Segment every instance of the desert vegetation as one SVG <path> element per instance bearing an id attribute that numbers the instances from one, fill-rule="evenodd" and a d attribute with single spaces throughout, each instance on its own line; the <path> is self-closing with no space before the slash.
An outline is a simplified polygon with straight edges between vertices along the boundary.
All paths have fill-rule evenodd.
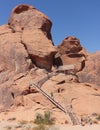
<path id="1" fill-rule="evenodd" d="M 39 124 L 49 125 L 53 125 L 54 123 L 53 117 L 52 119 L 51 116 L 51 112 L 50 111 L 46 111 L 45 110 L 44 115 L 38 113 L 36 116 L 36 120 L 35 118 L 34 123 Z"/>
<path id="2" fill-rule="evenodd" d="M 95 124 L 99 124 L 100 120 L 100 114 L 96 113 L 91 114 L 93 115 L 82 115 L 81 117 L 81 121 L 82 125 L 91 124 L 89 125 Z"/>

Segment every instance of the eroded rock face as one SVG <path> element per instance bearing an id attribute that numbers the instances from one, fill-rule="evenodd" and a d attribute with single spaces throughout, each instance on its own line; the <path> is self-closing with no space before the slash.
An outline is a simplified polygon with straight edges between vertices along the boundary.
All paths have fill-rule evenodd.
<path id="1" fill-rule="evenodd" d="M 87 59 L 86 64 L 86 65 L 83 71 L 79 72 L 78 75 L 81 83 L 82 82 L 86 82 L 95 84 L 99 86 L 100 86 L 100 78 L 99 80 L 100 74 L 100 52 L 95 52 L 97 53 L 90 54 Z"/>
<path id="2" fill-rule="evenodd" d="M 54 48 L 50 32 L 51 26 L 52 24 L 48 17 L 43 14 L 33 7 L 28 5 L 19 5 L 13 9 L 12 13 L 9 19 L 8 25 L 1 26 L 0 29 L 0 44 L 1 48 L 0 53 L 0 60 L 2 61 L 1 66 L 5 66 L 4 67 L 12 70 L 12 69 L 18 72 L 26 70 L 28 70 L 30 66 L 31 62 L 32 62 L 37 66 L 41 68 L 46 68 L 44 69 L 50 70 L 52 66 L 52 61 L 54 54 L 55 56 L 56 51 L 55 46 Z M 1 67 L 0 68 L 4 68 L 3 67 Z"/>
<path id="3" fill-rule="evenodd" d="M 1 26 L 0 29 L 2 28 L 2 32 L 0 34 L 1 34 L 0 37 L 0 62 L 1 60 L 0 68 L 1 70 L 0 71 L 8 70 L 11 71 L 11 70 L 16 72 L 17 73 L 23 72 L 27 70 L 28 70 L 29 66 L 28 65 L 27 58 L 28 60 L 28 54 L 25 48 L 21 42 L 21 38 L 20 37 L 21 33 L 17 32 L 16 33 L 12 33 L 12 30 L 8 28 L 10 27 L 6 25 L 3 26 Z M 6 28 L 6 33 L 5 31 Z"/>
<path id="4" fill-rule="evenodd" d="M 32 60 L 35 65 L 41 68 L 46 68 L 44 69 L 50 70 L 52 66 L 53 58 L 54 54 L 55 56 L 56 50 L 52 44 L 51 40 L 48 39 L 41 30 L 37 29 L 39 30 L 35 29 L 37 30 L 27 30 L 23 31 L 22 40 L 25 45 L 27 48 L 27 50 Z"/>
<path id="5" fill-rule="evenodd" d="M 58 66 L 63 65 L 67 65 L 74 64 L 76 67 L 76 72 L 81 71 L 85 66 L 85 61 L 87 56 L 87 52 L 85 50 L 81 45 L 79 39 L 78 39 L 75 37 L 70 36 L 66 38 L 62 41 L 62 42 L 58 47 L 58 53 L 56 54 L 54 64 Z"/>
<path id="6" fill-rule="evenodd" d="M 23 4 L 16 6 L 12 11 L 11 16 L 10 16 L 8 24 L 11 26 L 9 27 L 13 29 L 13 31 L 19 31 L 27 29 L 29 30 L 32 29 L 39 29 L 43 31 L 48 38 L 49 39 L 51 40 L 51 36 L 50 32 L 52 24 L 52 23 L 47 16 L 42 13 L 32 6 Z"/>
<path id="7" fill-rule="evenodd" d="M 37 66 L 41 68 L 46 68 L 44 69 L 50 70 L 52 66 L 52 61 L 54 54 L 55 56 L 56 51 L 55 46 L 54 48 L 50 32 L 52 24 L 48 17 L 43 14 L 33 7 L 28 5 L 19 5 L 13 9 L 12 13 L 9 19 L 9 23 L 8 23 L 10 28 L 16 33 L 17 32 L 21 32 L 21 38 L 22 42 L 26 48 L 29 55 L 32 60 L 36 65 Z"/>
<path id="8" fill-rule="evenodd" d="M 70 36 L 66 38 L 65 38 L 62 42 L 58 47 L 59 52 L 62 56 L 64 54 L 77 53 L 82 50 L 82 47 L 80 43 L 79 39 L 75 38 L 77 37 Z"/>
<path id="9" fill-rule="evenodd" d="M 41 113 L 41 107 L 43 111 L 49 109 L 53 111 L 59 113 L 57 117 L 63 113 L 59 110 L 33 86 L 29 86 L 33 84 L 31 83 L 38 85 L 49 95 L 54 92 L 54 98 L 57 102 L 63 106 L 72 106 L 72 110 L 74 108 L 74 112 L 78 113 L 78 115 L 91 112 L 92 114 L 95 112 L 100 113 L 100 109 L 98 109 L 100 105 L 100 90 L 96 87 L 92 88 L 91 84 L 84 84 L 79 83 L 79 79 L 76 75 L 71 72 L 70 74 L 65 74 L 60 71 L 56 73 L 56 68 L 53 68 L 52 71 L 48 71 L 52 66 L 54 56 L 57 51 L 53 45 L 50 33 L 51 25 L 51 21 L 43 14 L 37 10 L 33 7 L 28 5 L 19 5 L 13 9 L 8 25 L 4 25 L 0 27 L 0 112 L 10 110 L 10 111 L 14 110 L 15 112 L 21 110 L 21 116 L 16 115 L 20 118 L 15 120 L 21 120 L 20 117 L 23 117 L 24 120 L 28 116 L 24 117 L 22 115 L 22 110 L 25 114 L 24 110 L 28 108 L 29 114 L 33 117 L 32 113 Z M 67 37 L 58 47 L 58 52 L 53 63 L 57 66 L 64 65 L 68 68 L 73 69 L 74 65 L 77 72 L 85 68 L 79 76 L 84 82 L 88 80 L 88 75 L 93 77 L 93 73 L 99 77 L 99 64 L 100 58 L 97 54 L 94 56 L 92 55 L 88 57 L 87 61 L 85 66 L 85 60 L 87 57 L 87 53 L 80 43 L 78 39 L 74 37 Z M 96 103 L 91 111 L 91 109 L 94 103 Z M 82 79 L 81 75 L 84 75 L 84 79 Z M 99 79 L 94 81 L 99 83 Z M 88 103 L 91 105 L 85 105 Z M 65 118 L 66 120 L 66 116 L 64 113 Z M 7 116 L 7 120 L 9 119 Z M 62 119 L 63 121 L 63 115 Z M 63 124 L 65 123 L 60 123 Z"/>
<path id="10" fill-rule="evenodd" d="M 42 68 L 46 70 L 50 70 L 52 66 L 53 60 L 53 58 L 56 52 L 56 50 L 53 44 L 50 31 L 52 24 L 48 17 L 33 7 L 32 6 L 21 4 L 23 5 L 16 6 L 13 10 L 9 19 L 9 20 L 8 24 L 7 24 L 0 26 L 0 96 L 3 97 L 3 101 L 1 98 L 0 103 L 3 107 L 2 106 L 2 110 L 7 109 L 13 104 L 13 100 L 14 100 L 11 95 L 12 89 L 14 86 L 17 90 L 13 89 L 14 94 L 18 92 L 16 91 L 19 90 L 20 92 L 19 91 L 20 95 L 22 90 L 13 85 L 17 83 L 15 83 L 15 79 L 16 75 L 22 74 L 22 75 L 28 72 L 28 71 L 36 66 L 40 68 Z M 5 96 L 7 93 L 8 99 Z"/>

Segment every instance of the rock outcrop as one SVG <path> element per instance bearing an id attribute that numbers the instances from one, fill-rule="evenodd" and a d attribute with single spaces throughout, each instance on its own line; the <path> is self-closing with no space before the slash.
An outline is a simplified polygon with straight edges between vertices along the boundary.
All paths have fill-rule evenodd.
<path id="1" fill-rule="evenodd" d="M 50 32 L 52 24 L 48 17 L 33 7 L 28 5 L 23 4 L 15 7 L 12 11 L 11 15 L 7 24 L 0 26 L 0 85 L 0 96 L 4 98 L 3 101 L 1 97 L 0 104 L 3 104 L 4 108 L 1 110 L 7 109 L 12 103 L 13 105 L 13 99 L 11 95 L 12 91 L 14 92 L 14 95 L 19 94 L 25 90 L 23 89 L 19 89 L 18 86 L 14 86 L 16 77 L 17 77 L 22 74 L 26 74 L 29 70 L 35 67 L 43 68 L 48 71 L 49 70 L 51 70 L 53 62 L 53 58 L 57 51 L 54 46 L 52 40 L 51 34 Z M 7 93 L 9 99 L 5 98 Z"/>
<path id="2" fill-rule="evenodd" d="M 61 44 L 56 47 L 54 46 L 50 32 L 52 24 L 48 17 L 33 7 L 28 5 L 23 4 L 15 7 L 12 12 L 7 24 L 0 26 L 0 120 L 4 119 L 8 120 L 10 114 L 10 120 L 14 117 L 16 118 L 16 121 L 28 119 L 29 122 L 34 119 L 36 113 L 42 113 L 46 110 L 49 110 L 53 112 L 55 121 L 57 123 L 64 124 L 68 121 L 71 125 L 71 120 L 67 116 L 71 117 L 72 113 L 77 117 L 81 118 L 80 115 L 87 114 L 100 113 L 100 89 L 96 85 L 88 84 L 93 83 L 100 85 L 99 77 L 100 75 L 99 60 L 100 62 L 100 53 L 90 54 L 82 47 L 79 40 L 75 37 L 70 36 L 64 39 Z M 47 100 L 47 97 L 48 97 L 53 100 Z M 53 104 L 59 104 L 60 107 L 56 107 L 58 106 Z M 89 82 L 89 83 L 79 83 L 81 82 Z M 8 112 L 6 116 L 4 111 Z M 12 110 L 15 112 L 11 115 Z M 27 111 L 29 116 L 27 117 Z M 58 108 L 61 108 L 59 111 Z M 61 111 L 63 107 L 64 109 Z"/>
<path id="3" fill-rule="evenodd" d="M 0 67 L 2 70 L 4 65 L 4 68 L 8 68 L 17 72 L 21 72 L 29 69 L 32 63 L 41 68 L 46 68 L 44 69 L 50 70 L 52 66 L 52 61 L 54 54 L 55 56 L 56 51 L 55 46 L 54 48 L 50 32 L 51 26 L 52 24 L 48 17 L 43 14 L 33 7 L 28 5 L 19 5 L 13 9 L 12 13 L 9 19 L 8 25 L 4 25 L 0 27 L 0 47 L 1 45 L 0 53 L 1 67 Z"/>
<path id="4" fill-rule="evenodd" d="M 27 51 L 27 52 L 31 59 L 33 63 L 37 66 L 41 68 L 46 68 L 44 69 L 50 70 L 52 66 L 52 61 L 54 54 L 55 56 L 56 51 L 55 46 L 54 48 L 50 32 L 52 24 L 48 17 L 46 16 L 42 13 L 33 7 L 28 5 L 20 5 L 16 7 L 13 10 L 8 22 L 9 26 L 15 33 L 17 32 L 21 32 L 20 38 L 21 36 L 21 41 Z"/>
<path id="5" fill-rule="evenodd" d="M 100 52 L 95 52 L 97 53 L 93 53 L 88 56 L 85 67 L 83 70 L 84 71 L 79 72 L 78 74 L 80 82 L 85 82 L 95 84 L 99 86 L 100 86 L 100 78 L 99 80 L 100 74 Z"/>
<path id="6" fill-rule="evenodd" d="M 70 36 L 66 38 L 65 38 L 59 46 L 58 44 L 57 50 L 58 48 L 58 52 L 55 56 L 54 65 L 58 66 L 65 65 L 75 65 L 76 67 L 76 72 L 81 71 L 85 66 L 85 61 L 88 54 L 85 49 L 81 46 L 79 39 L 78 39 L 75 37 Z"/>
<path id="7" fill-rule="evenodd" d="M 15 71 L 17 73 L 23 72 L 27 70 L 28 70 L 29 66 L 30 66 L 28 62 L 29 57 L 27 51 L 21 42 L 21 32 L 12 33 L 12 31 L 9 26 L 10 25 L 4 25 L 0 27 L 0 47 L 1 45 L 0 52 L 0 62 L 1 60 L 0 68 L 0 72 L 2 72 L 3 70 L 3 72 L 8 70 L 9 71 Z"/>

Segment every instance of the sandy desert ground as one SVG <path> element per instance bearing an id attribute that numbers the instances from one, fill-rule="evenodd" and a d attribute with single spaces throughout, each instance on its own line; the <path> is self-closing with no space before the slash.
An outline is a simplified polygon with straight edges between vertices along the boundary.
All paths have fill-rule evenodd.
<path id="1" fill-rule="evenodd" d="M 54 125 L 56 126 L 52 126 L 47 130 L 100 130 L 100 125 L 90 125 L 82 126 L 78 125 L 76 126 L 72 126 L 58 125 Z M 27 130 L 31 130 L 31 129 L 29 129 L 29 125 L 24 126 L 26 125 L 20 126 L 20 125 L 15 123 L 7 122 L 2 121 L 1 123 L 0 121 L 0 130 Z M 35 130 L 33 128 L 32 130 Z"/>
<path id="2" fill-rule="evenodd" d="M 59 130 L 100 130 L 100 125 L 89 125 L 85 126 L 67 126 L 69 127 L 63 126 L 59 126 Z"/>

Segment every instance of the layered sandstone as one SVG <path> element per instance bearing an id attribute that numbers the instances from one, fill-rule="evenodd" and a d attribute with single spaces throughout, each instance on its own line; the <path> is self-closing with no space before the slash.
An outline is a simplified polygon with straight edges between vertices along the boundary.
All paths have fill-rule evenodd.
<path id="1" fill-rule="evenodd" d="M 55 56 L 54 64 L 58 66 L 65 65 L 75 65 L 76 69 L 76 72 L 81 71 L 85 66 L 85 61 L 88 54 L 86 50 L 81 46 L 79 39 L 75 38 L 77 37 L 70 36 L 66 38 L 60 43 L 62 44 L 58 45 L 57 50 L 58 48 L 58 52 Z"/>
<path id="2" fill-rule="evenodd" d="M 99 78 L 99 70 L 100 53 L 89 54 L 82 46 L 80 42 L 76 37 L 70 36 L 64 39 L 60 45 L 55 49 L 50 32 L 52 24 L 48 17 L 33 7 L 28 5 L 23 4 L 15 7 L 12 11 L 11 15 L 7 24 L 0 27 L 0 73 L 0 120 L 6 120 L 15 117 L 17 122 L 20 120 L 25 120 L 30 121 L 34 120 L 36 113 L 42 113 L 47 110 L 52 111 L 54 120 L 56 124 L 65 124 L 67 123 L 72 124 L 70 116 L 75 114 L 77 118 L 81 121 L 81 115 L 86 116 L 86 118 L 89 113 L 92 117 L 93 113 L 100 114 L 100 89 L 95 85 L 89 83 L 94 83 L 100 85 Z M 34 88 L 34 84 L 48 95 L 54 102 L 54 100 L 63 107 L 67 114 L 56 106 L 35 87 Z M 5 111 L 9 113 L 5 116 Z M 85 83 L 79 83 L 83 81 Z M 70 113 L 68 117 L 68 112 Z"/>
<path id="3" fill-rule="evenodd" d="M 8 108 L 13 104 L 13 100 L 14 100 L 12 95 L 17 95 L 21 94 L 24 90 L 23 88 L 21 89 L 14 85 L 16 77 L 19 77 L 25 75 L 33 68 L 37 67 L 42 68 L 48 71 L 50 71 L 52 67 L 53 62 L 53 58 L 55 54 L 57 51 L 54 46 L 52 40 L 51 34 L 50 32 L 52 24 L 48 17 L 39 11 L 35 8 L 29 5 L 22 4 L 17 6 L 13 9 L 11 14 L 9 18 L 8 24 L 7 24 L 0 26 L 0 76 L 0 100 L 0 104 L 3 105 L 2 110 L 4 110 Z"/>

